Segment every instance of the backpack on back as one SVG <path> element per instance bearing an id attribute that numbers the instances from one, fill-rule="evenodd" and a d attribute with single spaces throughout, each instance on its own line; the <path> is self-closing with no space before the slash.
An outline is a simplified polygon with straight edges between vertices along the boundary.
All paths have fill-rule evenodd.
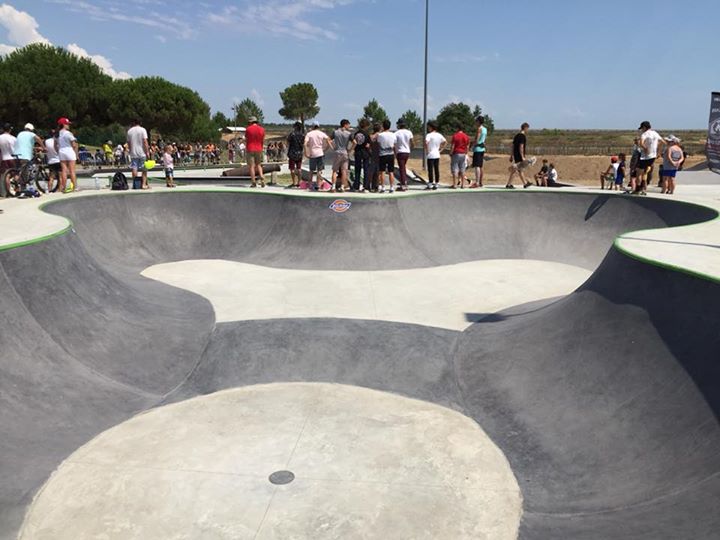
<path id="1" fill-rule="evenodd" d="M 126 176 L 121 172 L 117 172 L 113 175 L 111 186 L 111 190 L 128 190 L 128 184 Z"/>

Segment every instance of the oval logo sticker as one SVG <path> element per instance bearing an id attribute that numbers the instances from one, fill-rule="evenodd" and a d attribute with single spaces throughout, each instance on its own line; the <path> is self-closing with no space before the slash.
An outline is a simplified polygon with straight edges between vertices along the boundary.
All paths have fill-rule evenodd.
<path id="1" fill-rule="evenodd" d="M 352 203 L 346 200 L 342 199 L 337 199 L 330 204 L 329 208 L 336 213 L 343 213 L 349 210 L 352 204 Z"/>

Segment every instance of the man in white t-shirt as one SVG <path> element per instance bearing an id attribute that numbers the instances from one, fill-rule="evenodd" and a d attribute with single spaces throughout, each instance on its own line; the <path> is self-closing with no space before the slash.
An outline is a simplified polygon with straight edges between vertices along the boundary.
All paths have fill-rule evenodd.
<path id="1" fill-rule="evenodd" d="M 389 180 L 389 192 L 394 193 L 395 148 L 397 140 L 395 135 L 391 130 L 391 121 L 386 119 L 382 124 L 383 131 L 377 135 L 377 143 L 379 147 L 379 189 L 381 193 L 385 193 L 384 178 L 384 174 L 387 173 Z"/>
<path id="2" fill-rule="evenodd" d="M 447 144 L 446 138 L 437 131 L 437 124 L 431 121 L 427 123 L 428 132 L 425 141 L 425 149 L 429 176 L 426 190 L 436 190 L 440 179 L 439 166 L 441 152 Z"/>
<path id="3" fill-rule="evenodd" d="M 651 125 L 649 121 L 643 121 L 638 129 L 641 131 L 640 140 L 640 158 L 636 168 L 641 195 L 646 195 L 647 183 L 647 179 L 653 168 L 656 159 L 664 143 L 663 139 L 656 131 L 652 130 Z"/>
<path id="4" fill-rule="evenodd" d="M 140 120 L 135 120 L 132 127 L 127 131 L 127 142 L 129 150 L 129 154 L 131 161 L 132 175 L 133 181 L 137 176 L 138 171 L 142 171 L 142 189 L 149 189 L 147 178 L 147 171 L 145 166 L 145 162 L 149 154 L 148 137 L 146 129 L 140 126 Z"/>
<path id="5" fill-rule="evenodd" d="M 408 128 L 404 118 L 397 122 L 398 129 L 395 133 L 396 142 L 395 147 L 395 151 L 399 170 L 400 184 L 398 191 L 407 191 L 407 165 L 413 145 L 413 134 Z"/>

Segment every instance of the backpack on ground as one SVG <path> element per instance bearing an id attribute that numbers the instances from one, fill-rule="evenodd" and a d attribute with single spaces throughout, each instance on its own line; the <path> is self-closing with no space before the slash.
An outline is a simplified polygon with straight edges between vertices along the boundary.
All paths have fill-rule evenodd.
<path id="1" fill-rule="evenodd" d="M 113 175 L 111 186 L 111 190 L 128 190 L 128 184 L 126 176 L 121 172 L 117 172 Z"/>

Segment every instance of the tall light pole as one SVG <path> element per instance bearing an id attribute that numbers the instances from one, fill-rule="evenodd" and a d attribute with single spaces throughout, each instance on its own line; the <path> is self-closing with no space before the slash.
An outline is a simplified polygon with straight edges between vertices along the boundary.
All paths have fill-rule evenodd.
<path id="1" fill-rule="evenodd" d="M 427 170 L 427 159 L 425 147 L 425 142 L 427 135 L 427 107 L 428 85 L 428 39 L 429 17 L 429 0 L 426 0 L 425 19 L 425 40 L 424 63 L 424 91 L 423 114 L 423 139 L 422 143 L 423 153 L 423 171 Z"/>

